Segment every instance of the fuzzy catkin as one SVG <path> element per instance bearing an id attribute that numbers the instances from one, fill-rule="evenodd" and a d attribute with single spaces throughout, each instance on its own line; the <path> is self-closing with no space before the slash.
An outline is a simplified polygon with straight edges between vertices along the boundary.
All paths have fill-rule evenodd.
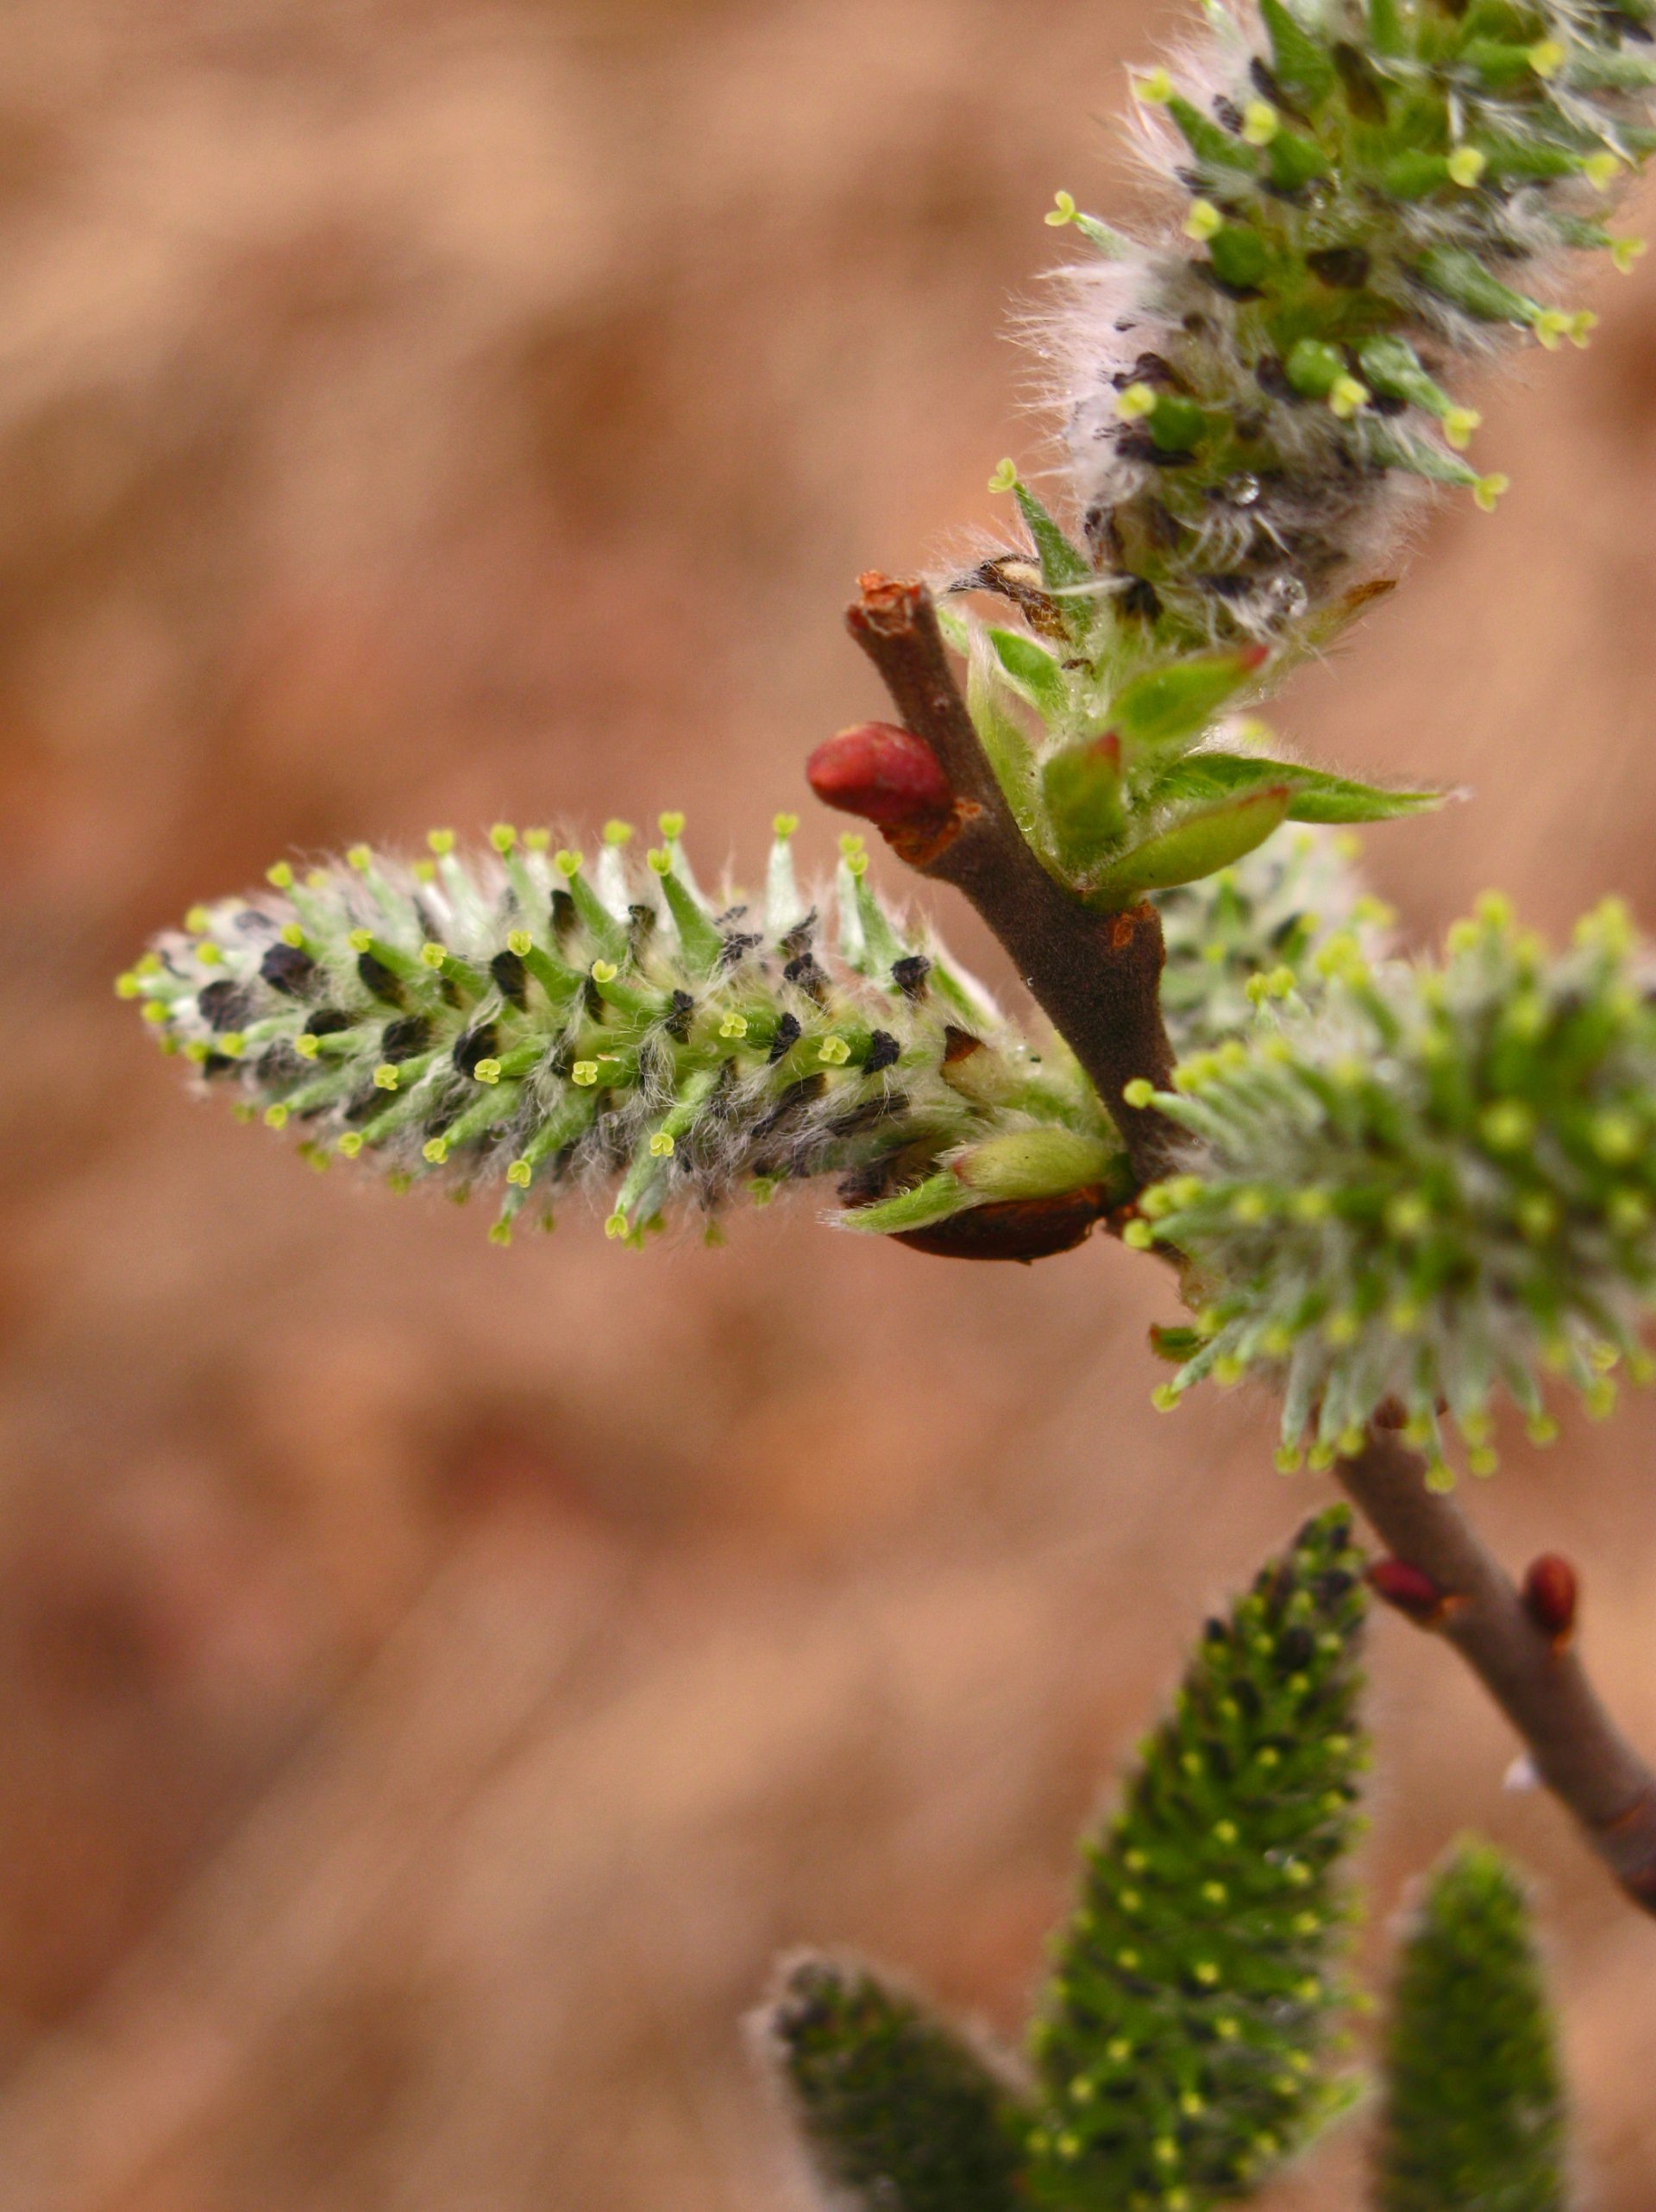
<path id="1" fill-rule="evenodd" d="M 1120 1149 L 1107 1116 L 1062 1046 L 1031 1047 L 929 941 L 904 928 L 872 895 L 860 839 L 843 840 L 835 942 L 796 885 L 789 852 L 793 818 L 781 817 L 763 898 L 707 900 L 694 883 L 670 815 L 645 870 L 628 865 L 626 825 L 612 825 L 596 868 L 543 833 L 497 827 L 484 854 L 463 857 L 448 832 L 432 833 L 429 856 L 409 865 L 363 848 L 303 876 L 279 863 L 261 893 L 197 909 L 119 981 L 168 1052 L 183 1055 L 248 1118 L 301 1133 L 312 1161 L 359 1158 L 397 1180 L 500 1187 L 498 1241 L 526 1204 L 543 1220 L 558 1192 L 580 1186 L 605 1196 L 610 1234 L 636 1242 L 674 1210 L 713 1216 L 734 1194 L 828 1173 L 848 1176 L 847 1199 L 865 1205 L 893 1185 L 940 1179 L 951 1212 L 1049 1185 L 1076 1167 L 1108 1178 Z"/>
<path id="2" fill-rule="evenodd" d="M 1162 1348 L 1180 1364 L 1157 1399 L 1169 1407 L 1205 1377 L 1224 1384 L 1258 1373 L 1282 1393 L 1283 1466 L 1296 1466 L 1308 1437 L 1317 1466 L 1359 1446 L 1369 1422 L 1389 1407 L 1427 1459 L 1432 1486 L 1452 1486 L 1444 1420 L 1458 1430 L 1474 1473 L 1493 1471 L 1492 1421 L 1497 1392 L 1517 1401 L 1539 1442 L 1557 1432 L 1541 1397 L 1546 1375 L 1573 1383 L 1594 1416 L 1610 1411 L 1619 1362 L 1640 1379 L 1653 1371 L 1639 1338 L 1656 1299 L 1656 1010 L 1648 996 L 1653 957 L 1615 901 L 1587 916 L 1562 954 L 1515 927 L 1504 901 L 1492 897 L 1452 932 L 1441 965 L 1370 965 L 1354 943 L 1335 941 L 1319 956 L 1327 980 L 1308 1004 L 1296 995 L 1257 1022 L 1252 1034 L 1185 1062 L 1160 1109 L 1189 1132 L 1189 1169 L 1143 1192 L 1130 1242 L 1159 1241 L 1188 1261 L 1189 1296 L 1201 1309 L 1197 1329 L 1165 1332 Z"/>
<path id="3" fill-rule="evenodd" d="M 1465 485 L 1488 506 L 1506 483 L 1461 458 L 1479 418 L 1453 388 L 1458 368 L 1520 337 L 1584 342 L 1595 317 L 1552 302 L 1571 251 L 1609 247 L 1624 267 L 1640 242 L 1614 239 L 1603 221 L 1615 189 L 1655 145 L 1649 0 L 1612 9 L 1571 0 L 1261 0 L 1258 9 L 1208 0 L 1205 25 L 1172 63 L 1135 79 L 1138 138 L 1147 161 L 1187 206 L 1181 235 L 1141 245 L 1078 213 L 1066 193 L 1051 221 L 1076 221 L 1101 252 L 1092 267 L 1071 273 L 1042 337 L 1067 422 L 1068 468 L 1095 575 L 1082 585 L 1162 650 L 1239 633 L 1278 644 L 1315 643 L 1322 619 L 1377 570 L 1395 541 L 1410 481 Z"/>

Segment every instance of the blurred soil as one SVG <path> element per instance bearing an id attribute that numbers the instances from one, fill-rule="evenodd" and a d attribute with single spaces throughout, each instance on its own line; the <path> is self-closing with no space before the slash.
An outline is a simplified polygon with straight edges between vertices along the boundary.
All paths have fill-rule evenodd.
<path id="1" fill-rule="evenodd" d="M 1120 211 L 1132 194 L 1097 127 L 1152 29 L 1145 9 L 1092 0 L 22 0 L 0 16 L 0 819 L 8 1048 L 0 1061 L 0 2203 L 7 2212 L 757 2212 L 801 2200 L 739 2030 L 779 1949 L 806 1939 L 864 1947 L 1005 2030 L 1020 2019 L 1083 1815 L 1149 1716 L 1201 1612 L 1320 1498 L 1270 1473 L 1264 1408 L 1218 1401 L 1157 1421 L 1143 1340 L 1164 1286 L 1106 1243 L 1028 1271 L 959 1268 L 825 1235 L 805 1202 L 737 1223 L 726 1249 L 618 1256 L 588 1221 L 501 1254 L 474 1216 L 308 1173 L 279 1143 L 191 1105 L 108 988 L 147 931 L 291 851 L 489 821 L 688 809 L 698 853 L 752 864 L 814 738 L 878 702 L 837 617 L 856 570 L 920 563 L 993 512 L 983 481 L 1003 450 L 1036 451 L 1005 309 L 1038 292 L 1054 185 Z M 1599 342 L 1492 397 L 1480 448 L 1515 479 L 1496 524 L 1461 505 L 1433 525 L 1408 591 L 1284 707 L 1287 732 L 1354 768 L 1465 780 L 1477 803 L 1371 841 L 1373 874 L 1424 936 L 1497 877 L 1549 928 L 1612 886 L 1655 923 L 1656 276 L 1598 280 Z M 1372 1954 L 1412 1873 L 1466 1823 L 1506 1838 L 1544 1885 L 1596 2204 L 1646 2212 L 1656 2196 L 1656 1928 L 1629 1920 L 1544 1799 L 1502 1790 L 1512 1744 L 1441 1653 L 1389 1619 L 1377 1627 Z M 1562 1542 L 1584 1569 L 1589 1656 L 1628 1725 L 1656 1747 L 1656 1420 L 1639 1407 L 1509 1467 L 1477 1503 L 1509 1558 Z M 1350 2202 L 1356 2139 L 1269 2198 L 1276 2209 Z M 951 911 L 961 948 L 992 971 L 994 952 Z"/>

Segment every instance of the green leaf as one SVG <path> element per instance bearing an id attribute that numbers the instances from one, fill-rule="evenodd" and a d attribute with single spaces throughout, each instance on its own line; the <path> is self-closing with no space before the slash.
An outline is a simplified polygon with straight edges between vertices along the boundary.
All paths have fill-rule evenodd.
<path id="1" fill-rule="evenodd" d="M 1446 2212 L 1462 2206 L 1489 2212 L 1563 2212 L 1570 2199 L 1565 2174 L 1566 2127 L 1553 2024 L 1523 1888 L 1501 1855 L 1487 1844 L 1460 1844 L 1433 1876 L 1404 1950 L 1388 2052 L 1386 2108 L 1377 2162 L 1377 2202 L 1381 2212 Z"/>
<path id="2" fill-rule="evenodd" d="M 1070 703 L 1069 688 L 1061 668 L 1050 652 L 1026 633 L 991 625 L 986 634 L 1005 674 L 1024 697 L 1037 709 L 1049 727 L 1061 726 L 1067 715 Z"/>
<path id="3" fill-rule="evenodd" d="M 1191 657 L 1146 671 L 1126 686 L 1111 702 L 1111 721 L 1128 751 L 1164 749 L 1196 737 L 1256 677 L 1268 654 L 1261 646 Z"/>
<path id="4" fill-rule="evenodd" d="M 1170 1714 L 1150 1739 L 1119 1811 L 1087 1849 L 1078 1907 L 1062 1939 L 1032 2043 L 1044 2107 L 1032 2139 L 1032 2195 L 1038 2205 L 1103 2211 L 1180 2202 L 1195 2212 L 1247 2193 L 1346 2101 L 1327 2070 L 1330 2021 L 1344 1995 L 1337 1970 L 1344 1908 L 1337 1876 L 1353 1837 L 1360 1745 L 1358 1651 L 1365 1599 L 1347 1514 L 1339 1509 L 1310 1523 L 1223 1619 L 1211 1621 Z"/>
<path id="5" fill-rule="evenodd" d="M 816 1957 L 794 1963 L 766 2022 L 768 2044 L 814 2167 L 837 2203 L 861 2212 L 1017 2212 L 1023 2118 L 1013 2092 L 960 2033 L 913 1998 L 889 1987 L 867 1970 Z"/>
<path id="6" fill-rule="evenodd" d="M 1047 820 L 1058 858 L 1077 873 L 1089 867 L 1120 840 L 1127 825 L 1122 795 L 1120 740 L 1113 731 L 1101 738 L 1065 748 L 1048 759 L 1042 770 L 1042 792 Z"/>
<path id="7" fill-rule="evenodd" d="M 1385 789 L 1291 763 L 1224 752 L 1190 753 L 1171 766 L 1151 788 L 1146 804 L 1167 801 L 1210 803 L 1225 797 L 1286 784 L 1289 794 L 1287 819 L 1305 822 L 1351 825 L 1398 818 L 1438 808 L 1450 795 L 1441 792 Z"/>
<path id="8" fill-rule="evenodd" d="M 1271 47 L 1274 73 L 1285 90 L 1314 107 L 1332 94 L 1339 79 L 1330 52 L 1303 27 L 1283 0 L 1260 0 L 1260 12 Z"/>
<path id="9" fill-rule="evenodd" d="M 968 710 L 985 755 L 1022 835 L 1033 844 L 1039 832 L 1036 764 L 1028 737 L 1003 703 L 1000 665 L 984 630 L 974 625 L 969 636 L 966 694 Z"/>
<path id="10" fill-rule="evenodd" d="M 1261 843 L 1287 818 L 1289 794 L 1286 782 L 1280 780 L 1208 805 L 1196 804 L 1180 808 L 1159 832 L 1135 845 L 1087 883 L 1083 894 L 1088 905 L 1110 911 L 1130 903 L 1147 891 L 1170 888 L 1213 874 L 1239 860 Z"/>

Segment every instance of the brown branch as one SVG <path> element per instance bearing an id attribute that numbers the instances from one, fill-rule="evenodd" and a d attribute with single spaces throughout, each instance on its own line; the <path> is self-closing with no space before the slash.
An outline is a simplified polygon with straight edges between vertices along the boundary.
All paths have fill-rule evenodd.
<path id="1" fill-rule="evenodd" d="M 896 582 L 873 573 L 860 579 L 860 597 L 848 612 L 848 626 L 877 669 L 906 728 L 933 751 L 957 798 L 954 817 L 940 835 L 892 834 L 893 847 L 922 874 L 952 884 L 967 896 L 1015 961 L 1031 992 L 1067 1041 L 1118 1122 L 1136 1176 L 1146 1183 L 1165 1172 L 1179 1133 L 1155 1110 L 1130 1107 L 1121 1096 L 1127 1083 L 1142 1077 L 1161 1090 L 1170 1084 L 1174 1058 L 1160 1012 L 1159 987 L 1164 950 L 1159 917 L 1149 903 L 1105 914 L 1085 908 L 1042 867 L 1016 824 L 987 759 L 953 676 L 929 591 L 919 582 Z"/>
<path id="2" fill-rule="evenodd" d="M 1390 1430 L 1376 1427 L 1360 1454 L 1336 1463 L 1337 1479 L 1394 1553 L 1433 1584 L 1442 1600 L 1427 1624 L 1452 1643 L 1494 1698 L 1524 1741 L 1538 1775 L 1569 1810 L 1630 1899 L 1645 1912 L 1656 1914 L 1656 1778 L 1621 1735 L 1600 1703 L 1578 1657 L 1528 1610 L 1508 1575 L 1454 1501 L 1426 1487 L 1424 1461 Z"/>

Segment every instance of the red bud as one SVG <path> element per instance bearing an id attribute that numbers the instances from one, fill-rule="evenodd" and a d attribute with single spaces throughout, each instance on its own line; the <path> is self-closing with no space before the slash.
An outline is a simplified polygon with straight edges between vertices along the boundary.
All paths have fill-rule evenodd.
<path id="1" fill-rule="evenodd" d="M 1561 1650 L 1568 1643 L 1575 1625 L 1579 1592 L 1578 1578 L 1571 1563 L 1558 1554 L 1543 1554 L 1530 1563 L 1522 1585 L 1522 1601 L 1532 1619 L 1549 1637 L 1555 1650 Z"/>
<path id="2" fill-rule="evenodd" d="M 884 831 L 936 835 L 948 825 L 955 808 L 955 795 L 932 749 L 906 729 L 872 721 L 844 730 L 816 747 L 806 763 L 806 776 L 816 796 L 828 806 L 862 817 Z"/>
<path id="3" fill-rule="evenodd" d="M 1368 1568 L 1366 1580 L 1379 1598 L 1421 1627 L 1433 1628 L 1441 1622 L 1448 1604 L 1447 1595 L 1423 1570 L 1396 1558 L 1388 1558 L 1375 1562 Z"/>

